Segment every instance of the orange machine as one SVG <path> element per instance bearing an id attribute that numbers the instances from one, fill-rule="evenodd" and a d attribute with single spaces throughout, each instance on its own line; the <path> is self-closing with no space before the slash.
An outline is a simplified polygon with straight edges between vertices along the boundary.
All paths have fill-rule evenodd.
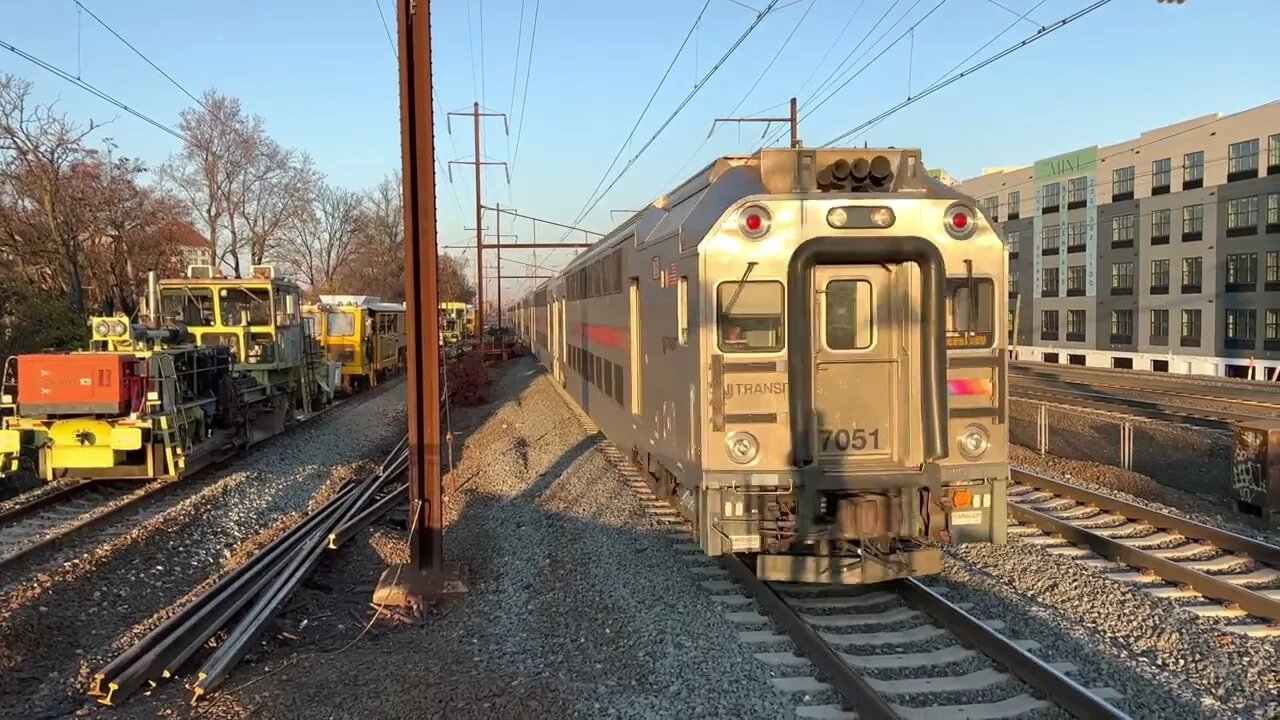
<path id="1" fill-rule="evenodd" d="M 135 372 L 137 361 L 132 355 L 107 353 L 77 353 L 27 355 L 17 356 L 18 398 L 19 413 L 31 417 L 62 415 L 67 414 L 117 416 L 129 414 L 135 401 L 141 401 L 142 382 Z"/>

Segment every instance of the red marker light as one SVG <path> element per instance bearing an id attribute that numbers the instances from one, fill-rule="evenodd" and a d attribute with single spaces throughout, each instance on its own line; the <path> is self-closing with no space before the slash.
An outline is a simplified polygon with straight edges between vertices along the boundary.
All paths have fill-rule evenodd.
<path id="1" fill-rule="evenodd" d="M 956 212 L 952 217 L 952 225 L 958 230 L 963 231 L 967 226 L 969 221 L 967 215 L 963 212 Z"/>
<path id="2" fill-rule="evenodd" d="M 745 227 L 750 231 L 755 232 L 760 230 L 763 224 L 762 218 L 757 213 L 751 213 L 745 217 Z"/>
<path id="3" fill-rule="evenodd" d="M 771 219 L 768 210 L 760 206 L 752 206 L 740 211 L 738 222 L 740 231 L 747 237 L 753 239 L 758 239 L 764 236 L 769 232 Z"/>

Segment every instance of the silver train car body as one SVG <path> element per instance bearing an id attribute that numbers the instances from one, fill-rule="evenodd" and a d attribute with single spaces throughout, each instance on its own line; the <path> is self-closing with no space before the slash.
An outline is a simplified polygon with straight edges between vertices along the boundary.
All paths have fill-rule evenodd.
<path id="1" fill-rule="evenodd" d="M 771 580 L 853 585 L 937 573 L 946 543 L 1005 541 L 1008 468 L 1006 327 L 1008 263 L 1004 243 L 972 200 L 928 177 L 919 151 L 908 149 L 767 149 L 749 157 L 723 157 L 622 224 L 511 309 L 511 317 L 551 375 L 620 449 L 627 452 L 694 527 L 699 544 L 709 556 L 731 553 L 753 556 L 759 576 Z"/>

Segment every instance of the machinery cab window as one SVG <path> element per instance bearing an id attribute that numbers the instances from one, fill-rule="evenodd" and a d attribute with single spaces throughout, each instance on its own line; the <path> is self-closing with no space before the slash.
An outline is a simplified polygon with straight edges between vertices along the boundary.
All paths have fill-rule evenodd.
<path id="1" fill-rule="evenodd" d="M 221 326 L 236 327 L 248 325 L 255 326 L 273 326 L 273 308 L 271 292 L 268 288 L 233 288 L 220 288 L 219 299 Z"/>
<path id="2" fill-rule="evenodd" d="M 326 334 L 330 337 L 355 337 L 356 333 L 356 323 L 355 316 L 350 313 L 338 311 L 328 312 L 326 326 L 327 330 Z"/>
<path id="3" fill-rule="evenodd" d="M 717 288 L 717 322 L 719 347 L 722 352 L 773 352 L 781 350 L 784 345 L 783 313 L 784 309 L 784 285 L 777 281 L 722 282 Z"/>
<path id="4" fill-rule="evenodd" d="M 189 287 L 183 286 L 164 288 L 160 290 L 161 313 L 163 317 L 190 327 L 208 327 L 215 325 L 214 298 L 212 290 L 206 287 Z"/>
<path id="5" fill-rule="evenodd" d="M 994 326 L 995 286 L 990 278 L 957 276 L 948 278 L 946 294 L 947 344 L 948 348 L 988 348 L 994 344 Z"/>

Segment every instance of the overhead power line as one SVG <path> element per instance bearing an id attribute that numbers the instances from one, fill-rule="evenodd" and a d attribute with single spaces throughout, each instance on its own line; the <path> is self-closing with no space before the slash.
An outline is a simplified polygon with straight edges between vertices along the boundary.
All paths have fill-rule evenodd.
<path id="1" fill-rule="evenodd" d="M 764 10 L 760 11 L 749 27 L 744 31 L 724 54 L 700 80 L 683 100 L 639 150 L 626 164 L 615 178 L 605 189 L 571 224 L 576 224 L 592 211 L 629 170 L 687 105 L 755 30 L 767 15 L 768 16 L 775 8 L 780 0 L 771 0 Z"/>
<path id="2" fill-rule="evenodd" d="M 7 42 L 0 40 L 0 46 L 9 51 L 73 84 L 179 140 L 197 147 L 202 147 L 183 133 L 127 105 L 109 94 L 63 70 Z"/>
<path id="3" fill-rule="evenodd" d="M 613 159 L 588 197 L 573 224 L 577 224 L 590 211 L 584 211 L 593 201 L 633 138 L 640 124 L 654 102 L 657 96 L 694 33 L 706 11 L 711 4 L 711 0 L 706 0 L 667 67 L 644 107 L 641 111 L 627 136 L 620 145 Z"/>
<path id="4" fill-rule="evenodd" d="M 862 131 L 867 128 L 930 95 L 970 75 L 1082 18 L 1108 4 L 1112 0 L 1098 0 L 1092 4 L 1047 26 L 1033 35 L 966 70 L 960 72 L 868 120 L 825 143 L 823 147 L 828 147 Z"/>
<path id="5" fill-rule="evenodd" d="M 98 23 L 171 83 L 200 106 L 204 106 L 203 102 L 167 73 L 131 43 L 123 37 L 79 0 L 74 0 L 76 5 L 85 12 Z"/>
<path id="6" fill-rule="evenodd" d="M 525 113 L 527 106 L 527 99 L 530 81 L 530 76 L 534 50 L 536 43 L 536 33 L 541 0 L 535 0 L 535 5 L 529 43 L 528 54 L 525 64 L 525 75 L 520 107 L 520 114 L 517 123 L 516 139 L 511 161 L 513 171 L 516 166 L 519 151 Z"/>

